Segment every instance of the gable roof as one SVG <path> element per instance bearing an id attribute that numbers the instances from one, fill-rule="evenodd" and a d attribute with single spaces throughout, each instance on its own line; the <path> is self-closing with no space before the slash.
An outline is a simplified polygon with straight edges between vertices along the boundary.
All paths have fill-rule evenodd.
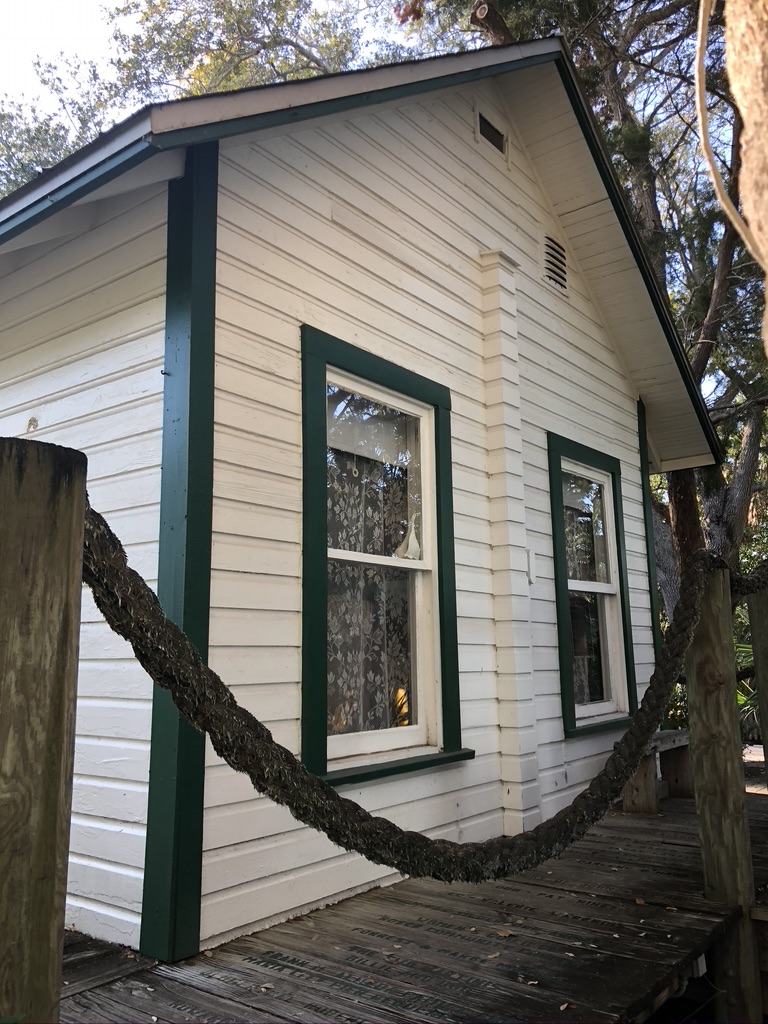
<path id="1" fill-rule="evenodd" d="M 563 41 L 558 36 L 545 39 L 261 87 L 155 104 L 144 108 L 0 202 L 0 253 L 69 231 L 84 204 L 183 174 L 185 147 L 268 129 L 286 129 L 314 118 L 351 111 L 491 78 L 497 83 L 580 268 L 596 300 L 628 374 L 646 408 L 652 464 L 657 471 L 710 464 L 722 458 L 720 446 L 674 326 Z"/>

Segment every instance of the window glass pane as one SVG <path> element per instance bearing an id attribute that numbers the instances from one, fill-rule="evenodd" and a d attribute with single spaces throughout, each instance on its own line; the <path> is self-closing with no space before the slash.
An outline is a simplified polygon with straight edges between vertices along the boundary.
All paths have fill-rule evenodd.
<path id="1" fill-rule="evenodd" d="M 328 559 L 328 619 L 327 642 L 328 715 L 326 726 L 328 735 L 369 731 L 416 724 L 416 712 L 412 683 L 411 600 L 412 574 L 401 569 Z"/>
<path id="2" fill-rule="evenodd" d="M 568 579 L 606 583 L 610 582 L 606 546 L 603 485 L 574 473 L 563 471 L 562 476 L 567 572 Z"/>
<path id="3" fill-rule="evenodd" d="M 419 513 L 421 508 L 421 494 L 419 460 L 419 418 L 329 383 L 327 389 L 327 485 L 328 547 L 375 555 L 419 558 L 421 553 Z"/>
<path id="4" fill-rule="evenodd" d="M 608 699 L 603 673 L 603 661 L 601 639 L 601 619 L 603 596 L 594 594 L 571 591 L 569 595 L 573 648 L 573 672 L 574 696 L 577 706 Z"/>

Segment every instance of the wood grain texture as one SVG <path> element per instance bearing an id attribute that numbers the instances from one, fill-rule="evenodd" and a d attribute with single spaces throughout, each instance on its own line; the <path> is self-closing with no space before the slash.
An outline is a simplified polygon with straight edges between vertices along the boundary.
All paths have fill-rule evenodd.
<path id="1" fill-rule="evenodd" d="M 23 440 L 1 439 L 0 446 L 0 562 L 3 568 L 0 598 L 0 835 L 0 1017 L 44 1022 L 57 1021 L 71 800 L 86 468 L 86 457 L 78 451 Z"/>
<path id="2" fill-rule="evenodd" d="M 64 976 L 81 982 L 81 990 L 63 993 L 62 1020 L 68 1024 L 93 1021 L 268 1021 L 307 1024 L 343 1021 L 349 1024 L 444 1024 L 473 1022 L 641 1020 L 669 995 L 719 937 L 730 933 L 739 911 L 705 899 L 693 800 L 663 800 L 659 816 L 610 814 L 560 859 L 503 882 L 449 886 L 429 880 L 409 881 L 367 893 L 225 944 L 179 964 L 150 967 L 110 981 L 119 953 L 94 952 L 106 971 L 101 981 L 95 969 L 88 984 L 84 984 L 87 962 Z M 768 799 L 752 796 L 749 804 L 756 836 L 768 836 Z M 768 882 L 768 851 L 756 846 L 755 871 L 759 883 Z"/>

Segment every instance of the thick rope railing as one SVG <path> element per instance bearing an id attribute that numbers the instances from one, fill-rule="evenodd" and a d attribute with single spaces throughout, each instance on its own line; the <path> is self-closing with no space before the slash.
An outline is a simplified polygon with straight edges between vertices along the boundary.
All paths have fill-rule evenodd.
<path id="1" fill-rule="evenodd" d="M 164 614 L 156 596 L 137 573 L 128 566 L 124 549 L 101 515 L 89 507 L 86 512 L 83 578 L 110 627 L 132 645 L 136 658 L 157 685 L 169 690 L 178 709 L 198 731 L 207 733 L 218 755 L 235 770 L 246 774 L 257 790 L 288 809 L 295 818 L 323 833 L 336 845 L 410 876 L 469 882 L 504 878 L 533 867 L 562 852 L 605 814 L 637 767 L 661 719 L 697 625 L 705 587 L 712 570 L 726 564 L 710 551 L 699 551 L 683 572 L 681 596 L 648 688 L 628 732 L 617 742 L 605 765 L 586 790 L 551 819 L 522 834 L 463 844 L 405 831 L 387 819 L 373 815 L 306 770 L 289 750 L 275 742 L 269 730 L 248 711 L 240 707 L 220 677 L 203 663 L 191 642 Z M 734 593 L 753 593 L 768 586 L 767 562 L 749 577 L 732 576 Z"/>

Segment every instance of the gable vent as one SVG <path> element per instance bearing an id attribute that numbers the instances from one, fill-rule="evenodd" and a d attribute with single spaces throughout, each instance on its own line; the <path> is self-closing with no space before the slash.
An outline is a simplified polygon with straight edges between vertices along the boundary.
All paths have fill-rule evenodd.
<path id="1" fill-rule="evenodd" d="M 501 131 L 479 112 L 478 115 L 478 130 L 481 137 L 485 139 L 501 153 L 505 155 L 506 149 L 506 138 L 503 132 Z"/>
<path id="2" fill-rule="evenodd" d="M 567 275 L 566 252 L 564 246 L 555 239 L 547 235 L 544 240 L 543 278 L 565 292 L 567 289 Z"/>

